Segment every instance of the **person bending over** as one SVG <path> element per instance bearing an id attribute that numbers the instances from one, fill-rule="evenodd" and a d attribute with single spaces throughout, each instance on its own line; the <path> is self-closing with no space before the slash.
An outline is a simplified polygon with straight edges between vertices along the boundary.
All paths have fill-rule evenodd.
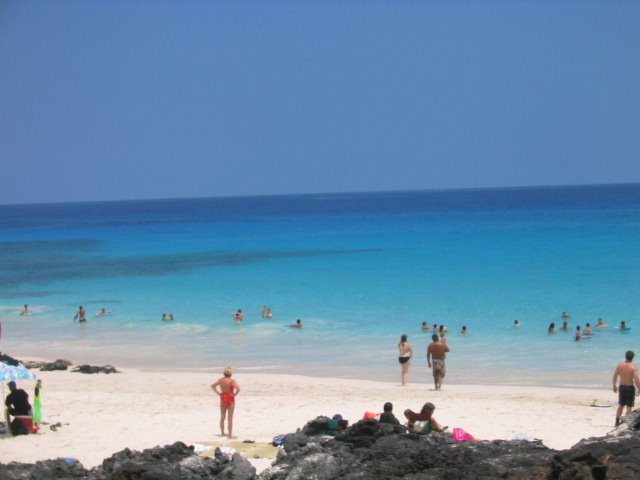
<path id="1" fill-rule="evenodd" d="M 28 393 L 22 389 L 18 389 L 15 382 L 11 380 L 8 384 L 10 392 L 7 396 L 5 401 L 5 405 L 8 411 L 11 416 L 32 416 L 32 408 L 28 400 Z"/>

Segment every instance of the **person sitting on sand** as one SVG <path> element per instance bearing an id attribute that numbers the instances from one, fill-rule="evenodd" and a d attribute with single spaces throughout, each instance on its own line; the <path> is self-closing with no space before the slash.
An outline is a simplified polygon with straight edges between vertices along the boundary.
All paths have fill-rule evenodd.
<path id="1" fill-rule="evenodd" d="M 297 319 L 295 323 L 288 326 L 291 328 L 301 329 L 303 325 L 302 324 L 300 319 Z"/>
<path id="2" fill-rule="evenodd" d="M 405 410 L 404 414 L 407 419 L 407 427 L 410 432 L 415 432 L 414 427 L 417 422 L 425 422 L 429 423 L 423 427 L 420 433 L 427 433 L 430 431 L 444 431 L 443 427 L 432 416 L 436 406 L 430 402 L 426 402 L 423 406 L 419 414 L 409 409 Z"/>
<path id="3" fill-rule="evenodd" d="M 514 321 L 514 328 L 519 328 L 521 324 L 519 320 L 517 319 L 515 320 Z"/>
<path id="4" fill-rule="evenodd" d="M 427 332 L 429 331 L 429 327 L 427 323 L 426 322 L 422 322 L 421 329 L 422 332 Z"/>
<path id="5" fill-rule="evenodd" d="M 607 327 L 608 325 L 604 322 L 602 318 L 599 318 L 596 324 L 597 327 L 600 328 Z"/>
<path id="6" fill-rule="evenodd" d="M 562 327 L 561 325 L 561 330 L 566 331 L 570 330 L 569 329 L 569 326 L 567 322 L 568 321 L 564 321 Z"/>
<path id="7" fill-rule="evenodd" d="M 244 318 L 244 314 L 241 309 L 239 309 L 234 313 L 233 312 L 232 317 L 235 322 L 238 323 L 242 322 Z"/>
<path id="8" fill-rule="evenodd" d="M 223 376 L 211 385 L 212 390 L 220 397 L 220 426 L 221 436 L 225 436 L 224 429 L 225 418 L 226 418 L 228 414 L 227 428 L 228 433 L 227 438 L 235 438 L 233 435 L 233 415 L 235 407 L 235 398 L 240 392 L 240 388 L 238 384 L 232 377 L 232 371 L 231 367 L 226 367 L 223 372 Z"/>
<path id="9" fill-rule="evenodd" d="M 20 313 L 21 316 L 27 316 L 31 314 L 31 313 L 29 309 L 27 304 L 25 304 L 22 309 Z"/>
<path id="10" fill-rule="evenodd" d="M 468 333 L 468 330 L 466 326 L 463 326 L 460 331 L 460 334 L 464 334 L 463 335 Z"/>
<path id="11" fill-rule="evenodd" d="M 584 331 L 584 335 L 592 335 L 593 333 L 592 326 L 591 328 L 590 323 L 586 323 L 586 325 Z"/>
<path id="12" fill-rule="evenodd" d="M 98 316 L 104 316 L 109 315 L 113 312 L 109 311 L 105 311 L 107 310 L 105 308 L 101 308 L 96 314 Z"/>
<path id="13" fill-rule="evenodd" d="M 386 402 L 383 407 L 383 412 L 380 416 L 379 421 L 381 423 L 388 423 L 394 425 L 400 425 L 399 420 L 395 416 L 392 411 L 393 410 L 393 406 L 391 402 Z"/>
<path id="14" fill-rule="evenodd" d="M 28 400 L 28 393 L 22 389 L 18 389 L 14 381 L 9 381 L 8 386 L 10 391 L 5 400 L 5 404 L 8 414 L 12 416 L 32 416 L 32 408 Z"/>
<path id="15" fill-rule="evenodd" d="M 81 305 L 79 307 L 78 311 L 74 317 L 74 321 L 77 320 L 79 321 L 77 322 L 86 322 L 86 312 Z"/>
<path id="16" fill-rule="evenodd" d="M 555 333 L 555 323 L 552 322 L 549 326 L 548 329 L 548 334 L 552 335 L 553 334 Z"/>

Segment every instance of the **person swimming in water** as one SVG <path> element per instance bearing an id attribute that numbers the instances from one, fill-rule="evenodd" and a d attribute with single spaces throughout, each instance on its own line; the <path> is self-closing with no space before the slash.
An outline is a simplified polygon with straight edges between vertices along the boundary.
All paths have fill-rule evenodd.
<path id="1" fill-rule="evenodd" d="M 233 312 L 232 317 L 235 322 L 238 323 L 242 322 L 244 318 L 244 314 L 241 309 L 239 309 L 234 313 Z"/>
<path id="2" fill-rule="evenodd" d="M 20 313 L 21 316 L 27 316 L 31 314 L 31 312 L 29 309 L 27 304 L 25 304 L 22 309 Z"/>
<path id="3" fill-rule="evenodd" d="M 555 334 L 555 323 L 552 322 L 549 326 L 548 329 L 548 334 L 551 334 L 549 335 Z"/>
<path id="4" fill-rule="evenodd" d="M 105 311 L 107 310 L 105 308 L 101 308 L 96 314 L 96 316 L 104 316 L 109 315 L 113 312 L 109 311 Z"/>
<path id="5" fill-rule="evenodd" d="M 564 311 L 563 313 L 562 311 L 561 318 L 566 319 L 570 318 L 570 314 L 569 316 L 568 312 Z"/>
<path id="6" fill-rule="evenodd" d="M 569 329 L 568 323 L 565 321 L 564 320 L 563 325 L 562 324 L 561 330 L 566 331 L 570 330 Z"/>
<path id="7" fill-rule="evenodd" d="M 289 326 L 289 327 L 299 329 L 301 329 L 303 325 L 302 324 L 300 319 L 297 319 L 295 323 L 290 325 Z"/>
<path id="8" fill-rule="evenodd" d="M 604 322 L 602 318 L 599 318 L 596 324 L 597 327 L 600 328 L 607 327 L 608 325 Z"/>
<path id="9" fill-rule="evenodd" d="M 620 323 L 620 327 L 619 325 L 618 330 L 623 331 L 627 330 L 628 328 L 625 321 L 621 321 Z"/>
<path id="10" fill-rule="evenodd" d="M 520 321 L 517 319 L 515 320 L 514 321 L 514 328 L 519 328 L 521 325 Z"/>
<path id="11" fill-rule="evenodd" d="M 592 326 L 591 328 L 590 323 L 586 323 L 585 329 L 584 331 L 584 335 L 592 335 L 593 333 Z"/>
<path id="12" fill-rule="evenodd" d="M 421 329 L 422 332 L 427 332 L 429 331 L 429 327 L 427 323 L 426 322 L 422 322 Z"/>
<path id="13" fill-rule="evenodd" d="M 468 332 L 467 328 L 466 326 L 462 326 L 462 329 L 460 330 L 460 334 L 467 334 Z"/>

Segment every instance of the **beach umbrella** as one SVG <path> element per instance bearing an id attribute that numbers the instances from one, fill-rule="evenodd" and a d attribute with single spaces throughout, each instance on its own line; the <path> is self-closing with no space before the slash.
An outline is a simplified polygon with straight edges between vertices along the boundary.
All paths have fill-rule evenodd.
<path id="1" fill-rule="evenodd" d="M 3 404 L 5 399 L 4 390 L 4 382 L 23 380 L 31 380 L 36 379 L 36 375 L 28 369 L 21 364 L 13 365 L 0 361 L 0 382 L 2 385 L 2 394 Z"/>

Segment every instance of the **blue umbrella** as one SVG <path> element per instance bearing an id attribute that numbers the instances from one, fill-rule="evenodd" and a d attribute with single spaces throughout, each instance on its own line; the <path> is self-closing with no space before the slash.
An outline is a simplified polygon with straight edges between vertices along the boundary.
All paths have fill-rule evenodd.
<path id="1" fill-rule="evenodd" d="M 14 366 L 0 361 L 0 382 L 5 382 L 23 380 L 31 380 L 36 378 L 35 374 L 21 364 Z"/>
<path id="2" fill-rule="evenodd" d="M 11 381 L 35 379 L 36 375 L 21 364 L 13 365 L 8 364 L 0 360 L 0 383 L 2 386 L 2 401 L 4 404 L 4 383 Z M 5 412 L 5 418 L 6 416 L 6 410 Z"/>

